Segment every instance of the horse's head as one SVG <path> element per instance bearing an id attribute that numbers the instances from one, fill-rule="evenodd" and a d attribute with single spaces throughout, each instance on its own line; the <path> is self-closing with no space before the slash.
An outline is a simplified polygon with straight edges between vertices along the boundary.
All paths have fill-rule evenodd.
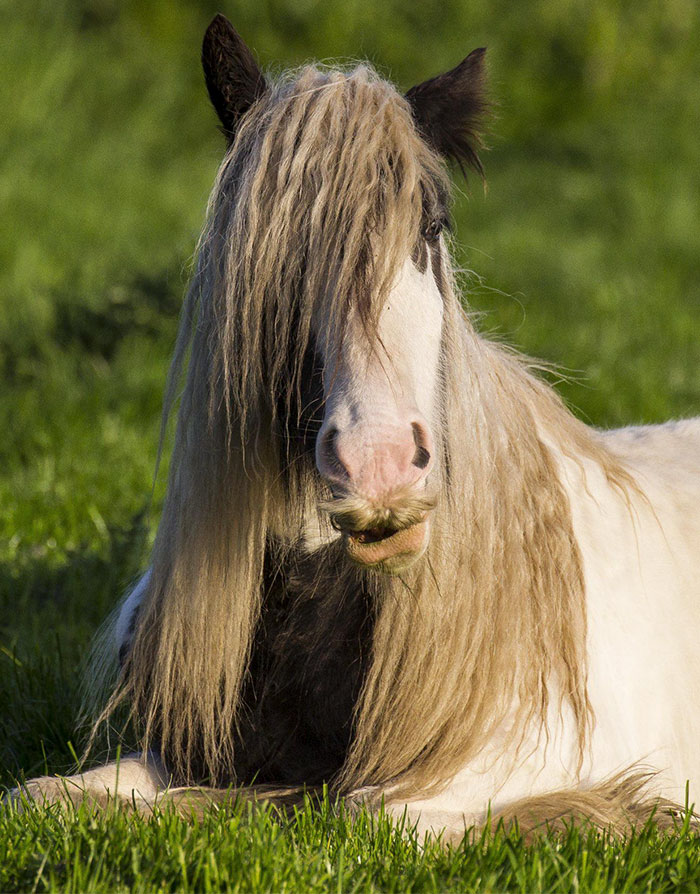
<path id="1" fill-rule="evenodd" d="M 237 224 L 223 226 L 244 257 L 226 268 L 244 282 L 237 290 L 260 315 L 256 323 L 264 332 L 254 349 L 240 341 L 238 356 L 255 351 L 264 358 L 241 363 L 244 372 L 257 363 L 282 415 L 303 417 L 307 452 L 312 445 L 316 469 L 333 496 L 323 504 L 354 562 L 397 572 L 419 558 L 426 549 L 445 451 L 440 432 L 445 424 L 441 361 L 444 355 L 445 302 L 454 301 L 441 232 L 448 218 L 448 187 L 443 160 L 449 156 L 480 171 L 477 126 L 484 112 L 482 50 L 475 51 L 453 70 L 413 88 L 403 97 L 365 66 L 346 72 L 304 69 L 293 79 L 269 85 L 243 41 L 224 17 L 216 16 L 204 39 L 203 60 L 208 90 L 229 141 L 230 180 L 241 196 L 226 208 Z M 238 319 L 241 332 L 249 331 L 250 317 Z"/>

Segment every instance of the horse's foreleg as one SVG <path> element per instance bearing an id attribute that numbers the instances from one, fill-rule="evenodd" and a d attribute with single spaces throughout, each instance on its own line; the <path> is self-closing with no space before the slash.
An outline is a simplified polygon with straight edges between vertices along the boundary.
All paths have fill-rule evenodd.
<path id="1" fill-rule="evenodd" d="M 23 798 L 40 804 L 61 803 L 72 803 L 77 805 L 85 801 L 100 806 L 118 802 L 142 812 L 147 812 L 168 785 L 168 778 L 157 756 L 151 753 L 129 755 L 117 761 L 71 776 L 52 776 L 38 777 L 27 781 L 22 787 L 11 792 L 10 799 L 21 805 Z"/>

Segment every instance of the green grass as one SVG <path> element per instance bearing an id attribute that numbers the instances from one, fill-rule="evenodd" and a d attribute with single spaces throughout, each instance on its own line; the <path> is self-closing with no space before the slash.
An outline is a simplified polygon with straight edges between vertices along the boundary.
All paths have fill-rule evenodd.
<path id="1" fill-rule="evenodd" d="M 317 892 L 383 891 L 390 892 L 527 892 L 542 891 L 631 892 L 697 891 L 700 887 L 700 841 L 681 825 L 674 836 L 663 836 L 650 826 L 621 843 L 587 830 L 572 828 L 557 837 L 545 837 L 529 845 L 516 831 L 478 835 L 448 849 L 435 839 L 425 844 L 385 817 L 363 814 L 354 819 L 327 803 L 308 803 L 291 817 L 281 818 L 273 810 L 240 805 L 235 809 L 209 813 L 200 821 L 185 821 L 167 810 L 147 820 L 131 818 L 122 811 L 100 818 L 84 808 L 67 814 L 55 807 L 47 812 L 31 811 L 21 816 L 0 815 L 0 837 L 13 859 L 0 862 L 0 890 L 135 891 L 172 890 L 176 891 Z"/>
<path id="2" fill-rule="evenodd" d="M 161 503 L 163 474 L 149 503 L 164 379 L 194 245 L 222 146 L 203 88 L 198 59 L 200 35 L 219 4 L 209 0 L 37 0 L 32 4 L 11 0 L 0 7 L 0 432 L 0 786 L 23 776 L 69 770 L 84 738 L 77 725 L 79 667 L 94 632 L 146 561 Z M 454 64 L 473 47 L 486 44 L 498 107 L 485 159 L 490 191 L 473 181 L 455 205 L 456 250 L 471 300 L 488 332 L 565 369 L 562 392 L 581 417 L 599 426 L 657 421 L 700 411 L 700 6 L 690 0 L 513 2 L 509 0 L 324 0 L 245 0 L 224 8 L 266 64 L 296 65 L 311 57 L 368 57 L 404 87 Z M 694 890 L 700 886 L 697 839 L 685 831 L 664 839 L 650 829 L 621 845 L 578 831 L 528 848 L 515 834 L 447 851 L 399 838 L 382 819 L 351 824 L 325 807 L 308 807 L 290 822 L 265 813 L 209 816 L 199 827 L 169 817 L 149 822 L 118 816 L 0 815 L 0 890 L 228 889 L 353 890 Z"/>

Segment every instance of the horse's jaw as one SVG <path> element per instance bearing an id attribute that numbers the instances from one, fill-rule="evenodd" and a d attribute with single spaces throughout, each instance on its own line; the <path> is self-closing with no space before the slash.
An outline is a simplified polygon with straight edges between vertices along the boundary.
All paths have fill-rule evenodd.
<path id="1" fill-rule="evenodd" d="M 427 517 L 421 521 L 408 527 L 396 531 L 388 536 L 375 539 L 366 532 L 347 532 L 342 535 L 348 557 L 358 565 L 389 574 L 398 574 L 407 569 L 421 558 L 427 548 L 430 536 L 430 519 Z"/>

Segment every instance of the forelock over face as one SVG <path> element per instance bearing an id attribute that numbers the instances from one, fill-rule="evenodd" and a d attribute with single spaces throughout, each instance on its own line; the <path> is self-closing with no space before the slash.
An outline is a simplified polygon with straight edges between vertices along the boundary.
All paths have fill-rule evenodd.
<path id="1" fill-rule="evenodd" d="M 247 153 L 255 186 L 248 196 L 256 205 L 253 222 L 263 229 L 264 248 L 285 255 L 285 268 L 308 279 L 303 298 L 314 302 L 331 300 L 343 310 L 352 302 L 369 322 L 405 258 L 410 255 L 420 234 L 446 215 L 448 184 L 442 163 L 418 134 L 408 102 L 368 67 L 361 66 L 349 72 L 307 68 L 274 86 L 244 123 L 237 146 L 240 150 L 252 136 L 259 151 Z M 295 253 L 304 260 L 303 270 L 295 270 Z M 268 234 L 276 236 L 271 246 Z"/>
<path id="2" fill-rule="evenodd" d="M 239 383 L 232 383 L 231 396 L 238 418 L 245 419 L 252 403 L 267 389 L 269 406 L 279 406 L 279 393 L 301 391 L 304 358 L 313 342 L 312 320 L 322 319 L 326 336 L 339 343 L 350 308 L 358 312 L 369 337 L 375 332 L 380 310 L 406 259 L 411 257 L 423 229 L 443 203 L 449 187 L 443 163 L 418 133 L 407 100 L 366 65 L 347 72 L 308 67 L 269 86 L 241 120 L 219 173 L 213 197 L 211 222 L 212 274 L 221 283 L 217 289 L 218 351 L 225 381 L 232 382 L 234 356 Z"/>

